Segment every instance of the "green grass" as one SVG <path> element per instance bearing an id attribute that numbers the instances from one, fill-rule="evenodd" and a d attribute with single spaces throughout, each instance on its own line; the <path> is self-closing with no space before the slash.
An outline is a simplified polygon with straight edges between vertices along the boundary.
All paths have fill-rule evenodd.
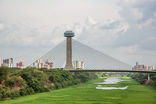
<path id="1" fill-rule="evenodd" d="M 151 87 L 141 85 L 127 77 L 123 77 L 122 79 L 131 80 L 129 81 L 125 81 L 121 82 L 116 85 L 102 85 L 105 86 L 115 86 L 120 87 L 125 86 L 129 86 L 128 89 L 124 90 L 105 90 L 95 89 L 97 85 L 93 83 L 102 82 L 103 80 L 103 78 L 101 78 L 97 80 L 87 82 L 87 83 L 69 87 L 69 88 L 60 89 L 58 90 L 54 90 L 50 92 L 43 93 L 27 96 L 18 98 L 11 100 L 5 101 L 1 101 L 0 104 L 156 104 L 156 90 L 151 88 Z"/>

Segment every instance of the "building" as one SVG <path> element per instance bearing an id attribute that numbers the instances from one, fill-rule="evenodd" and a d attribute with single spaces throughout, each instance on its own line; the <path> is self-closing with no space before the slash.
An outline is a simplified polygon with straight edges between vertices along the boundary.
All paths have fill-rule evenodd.
<path id="1" fill-rule="evenodd" d="M 43 62 L 39 59 L 40 60 L 36 60 L 33 64 L 33 67 L 38 68 L 43 68 L 52 69 L 53 67 L 53 62 L 49 59 L 48 59 L 44 62 Z"/>
<path id="2" fill-rule="evenodd" d="M 1 66 L 12 67 L 13 67 L 13 58 L 8 58 L 10 59 L 3 59 L 3 65 Z"/>
<path id="3" fill-rule="evenodd" d="M 33 67 L 38 68 L 42 68 L 43 66 L 43 64 L 41 60 L 39 60 L 41 59 L 37 60 L 33 63 Z"/>
<path id="4" fill-rule="evenodd" d="M 25 66 L 24 62 L 18 62 L 20 63 L 16 63 L 16 67 L 19 68 L 25 68 Z"/>
<path id="5" fill-rule="evenodd" d="M 74 69 L 84 69 L 84 62 L 82 61 L 73 61 L 73 65 Z"/>
<path id="6" fill-rule="evenodd" d="M 138 65 L 137 69 L 141 71 L 141 70 L 144 71 L 142 70 L 147 70 L 147 66 L 143 65 Z"/>
<path id="7" fill-rule="evenodd" d="M 156 67 L 152 65 L 153 66 L 148 66 L 148 70 L 151 71 L 155 70 L 156 68 Z"/>
<path id="8" fill-rule="evenodd" d="M 143 65 L 139 65 L 139 63 L 137 61 L 136 64 L 132 69 L 133 70 L 137 70 L 142 71 L 147 70 L 147 66 Z"/>
<path id="9" fill-rule="evenodd" d="M 45 61 L 44 68 L 51 69 L 53 68 L 53 62 L 49 59 L 48 59 Z"/>

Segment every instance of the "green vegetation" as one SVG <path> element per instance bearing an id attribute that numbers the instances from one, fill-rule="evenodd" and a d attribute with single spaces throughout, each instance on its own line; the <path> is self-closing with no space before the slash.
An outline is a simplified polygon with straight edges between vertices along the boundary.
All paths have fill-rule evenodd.
<path id="1" fill-rule="evenodd" d="M 57 89 L 64 88 L 68 86 L 75 85 L 81 83 L 86 82 L 89 80 L 95 79 L 99 77 L 94 73 L 77 73 L 73 74 L 68 71 L 66 71 L 62 69 L 50 69 L 52 70 L 44 69 L 36 69 L 32 68 L 22 69 L 13 68 L 1 67 L 0 70 L 0 100 L 12 99 L 17 97 L 22 96 L 34 94 L 36 93 L 47 92 L 51 90 Z"/>
<path id="2" fill-rule="evenodd" d="M 141 85 L 137 82 L 127 77 L 123 77 L 121 78 L 126 80 L 119 83 L 116 85 L 103 85 L 106 86 L 118 86 L 116 87 L 128 86 L 128 89 L 124 90 L 106 90 L 96 89 L 97 85 L 93 83 L 102 82 L 106 77 L 105 78 L 101 78 L 96 80 L 92 80 L 85 83 L 80 83 L 82 84 L 72 86 L 70 87 L 57 90 L 52 90 L 49 92 L 36 94 L 28 96 L 18 98 L 11 100 L 5 101 L 1 101 L 0 103 L 3 104 L 156 104 L 156 90 L 151 88 L 151 87 L 143 85 Z"/>
<path id="3" fill-rule="evenodd" d="M 149 85 L 155 88 L 156 88 L 156 74 L 150 74 L 150 79 L 148 82 L 147 78 L 148 80 L 148 75 L 146 74 L 132 74 L 131 77 L 135 80 L 139 82 L 140 84 L 144 84 Z"/>
<path id="4" fill-rule="evenodd" d="M 156 84 L 156 78 L 154 74 L 151 75 L 151 79 L 152 79 L 148 84 L 152 86 L 143 85 L 147 80 L 147 74 L 135 74 L 131 75 L 131 77 L 136 80 L 133 80 L 129 77 L 124 76 L 120 79 L 124 80 L 126 80 L 114 85 L 100 85 L 103 87 L 123 87 L 128 86 L 128 89 L 124 90 L 108 90 L 96 89 L 97 85 L 95 83 L 99 82 L 103 82 L 103 80 L 109 77 L 105 76 L 101 78 L 97 79 L 97 77 L 101 75 L 97 73 L 75 73 L 73 74 L 67 71 L 60 69 L 50 69 L 52 70 L 44 69 L 20 69 L 3 67 L 1 68 L 0 69 L 0 100 L 6 100 L 4 101 L 0 101 L 0 104 L 55 104 L 156 104 L 156 88 L 155 90 Z M 97 80 L 92 80 L 96 78 Z M 55 90 L 58 89 L 60 90 Z"/>

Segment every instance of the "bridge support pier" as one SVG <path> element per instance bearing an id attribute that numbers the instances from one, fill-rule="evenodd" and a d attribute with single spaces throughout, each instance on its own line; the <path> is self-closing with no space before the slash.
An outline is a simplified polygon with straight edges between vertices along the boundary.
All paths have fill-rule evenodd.
<path id="1" fill-rule="evenodd" d="M 148 80 L 150 80 L 150 73 L 148 73 Z"/>

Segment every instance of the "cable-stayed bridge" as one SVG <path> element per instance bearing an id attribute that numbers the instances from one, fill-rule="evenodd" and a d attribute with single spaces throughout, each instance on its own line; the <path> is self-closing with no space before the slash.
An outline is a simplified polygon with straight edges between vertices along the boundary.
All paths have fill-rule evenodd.
<path id="1" fill-rule="evenodd" d="M 78 41 L 73 39 L 72 42 L 72 60 L 74 61 L 76 60 L 85 62 L 84 63 L 84 69 L 111 69 L 118 70 L 118 69 L 122 70 L 126 69 L 129 70 L 133 69 L 131 68 L 133 67 L 123 62 L 112 57 L 101 52 L 86 45 Z M 55 69 L 56 68 L 63 68 L 65 66 L 66 60 L 66 41 L 63 41 L 51 50 L 40 58 L 43 62 L 44 61 L 48 59 L 49 59 L 53 61 Z"/>
<path id="2" fill-rule="evenodd" d="M 156 71 L 147 71 L 143 70 L 145 71 L 133 70 L 122 70 L 118 69 L 120 70 L 108 69 L 85 69 L 81 70 L 68 70 L 71 72 L 120 72 L 133 73 L 152 73 L 156 74 Z"/>
<path id="3" fill-rule="evenodd" d="M 67 40 L 62 42 L 55 47 L 55 48 L 50 51 L 45 55 L 40 58 L 40 60 L 46 61 L 45 60 L 49 59 L 53 60 L 55 67 L 59 68 L 59 67 L 61 68 L 65 66 L 65 68 L 64 69 L 69 71 L 72 72 L 123 72 L 140 73 L 156 73 L 156 71 L 144 71 L 132 70 L 132 67 L 129 65 L 112 57 L 105 54 L 90 47 L 79 42 L 75 40 L 72 40 L 72 38 L 74 35 L 75 34 L 71 31 L 66 31 L 64 34 L 64 35 L 67 39 Z M 72 64 L 72 59 L 75 60 L 83 61 L 85 64 L 85 68 L 82 70 L 78 70 L 74 69 L 73 65 Z M 66 65 L 65 63 L 66 61 Z"/>
<path id="4" fill-rule="evenodd" d="M 105 54 L 90 47 L 78 41 L 74 40 L 72 40 L 73 47 L 72 45 L 73 57 L 72 55 L 73 60 L 80 60 L 84 62 L 85 64 L 85 68 L 81 70 L 68 70 L 71 72 L 122 72 L 139 73 L 156 73 L 155 71 L 142 71 L 132 70 L 132 66 L 129 65 L 116 59 Z M 49 59 L 53 60 L 55 68 L 61 68 L 65 66 L 66 56 L 66 41 L 63 41 L 54 48 L 51 50 L 46 54 L 39 59 L 43 60 Z"/>

